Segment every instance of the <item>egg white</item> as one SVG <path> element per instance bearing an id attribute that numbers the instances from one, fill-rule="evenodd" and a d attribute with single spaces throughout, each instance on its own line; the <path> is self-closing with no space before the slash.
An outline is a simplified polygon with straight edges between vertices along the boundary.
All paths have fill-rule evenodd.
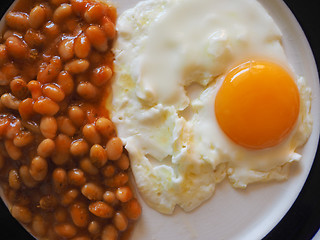
<path id="1" fill-rule="evenodd" d="M 312 126 L 312 120 L 309 113 L 311 90 L 305 86 L 304 78 L 296 77 L 297 84 L 301 95 L 301 108 L 298 122 L 295 129 L 285 141 L 273 148 L 257 151 L 251 151 L 236 145 L 226 137 L 217 124 L 214 113 L 214 99 L 225 74 L 232 67 L 241 62 L 258 58 L 275 62 L 290 70 L 281 42 L 281 32 L 268 14 L 256 0 L 148 0 L 141 2 L 135 7 L 124 12 L 118 19 L 118 39 L 114 49 L 116 57 L 115 66 L 116 74 L 113 85 L 112 118 L 129 153 L 133 172 L 139 191 L 150 206 L 163 213 L 171 214 L 177 204 L 186 211 L 190 211 L 212 196 L 216 184 L 227 176 L 234 187 L 244 188 L 250 183 L 259 181 L 282 180 L 288 177 L 288 163 L 302 158 L 295 150 L 304 143 L 310 134 Z"/>

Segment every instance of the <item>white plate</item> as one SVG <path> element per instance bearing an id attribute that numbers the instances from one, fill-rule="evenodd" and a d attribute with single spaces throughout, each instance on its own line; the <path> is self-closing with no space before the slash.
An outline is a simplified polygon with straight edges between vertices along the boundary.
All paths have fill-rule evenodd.
<path id="1" fill-rule="evenodd" d="M 173 240 L 180 239 L 187 240 L 198 239 L 202 240 L 223 239 L 260 239 L 273 229 L 286 213 L 294 202 L 302 188 L 311 168 L 315 155 L 319 138 L 320 112 L 320 89 L 316 65 L 308 42 L 296 19 L 286 5 L 280 0 L 259 0 L 279 26 L 284 36 L 284 46 L 290 63 L 298 75 L 304 76 L 313 93 L 312 112 L 314 123 L 312 135 L 302 150 L 303 158 L 300 162 L 291 166 L 289 181 L 281 182 L 262 183 L 250 185 L 246 190 L 234 190 L 227 181 L 217 185 L 216 191 L 213 197 L 204 204 L 190 213 L 185 213 L 177 208 L 173 216 L 163 215 L 153 210 L 144 203 L 139 195 L 143 208 L 143 215 L 135 227 L 132 234 L 132 240 Z M 125 10 L 134 6 L 140 0 L 115 0 L 120 15 Z"/>

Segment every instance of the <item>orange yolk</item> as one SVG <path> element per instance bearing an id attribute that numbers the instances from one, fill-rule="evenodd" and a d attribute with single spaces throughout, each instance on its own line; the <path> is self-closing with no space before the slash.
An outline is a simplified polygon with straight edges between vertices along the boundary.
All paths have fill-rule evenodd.
<path id="1" fill-rule="evenodd" d="M 240 146 L 251 149 L 262 149 L 274 146 L 278 144 L 285 139 L 294 127 L 299 114 L 300 104 L 300 98 L 298 89 L 293 79 L 289 73 L 277 64 L 261 61 L 249 61 L 238 66 L 229 72 L 217 94 L 215 101 L 215 112 L 217 120 L 221 128 L 227 136 Z"/>

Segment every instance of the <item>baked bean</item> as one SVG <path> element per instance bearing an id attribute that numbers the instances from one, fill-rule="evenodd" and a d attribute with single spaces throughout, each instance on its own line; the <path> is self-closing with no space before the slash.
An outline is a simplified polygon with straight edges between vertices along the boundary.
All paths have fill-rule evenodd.
<path id="1" fill-rule="evenodd" d="M 107 203 L 112 204 L 114 203 L 116 199 L 116 194 L 115 196 L 114 192 L 110 191 L 106 191 L 103 195 L 103 200 Z"/>
<path id="2" fill-rule="evenodd" d="M 58 47 L 59 54 L 63 60 L 67 61 L 73 58 L 74 56 L 74 40 L 72 39 L 64 39 L 59 45 L 59 49 Z"/>
<path id="3" fill-rule="evenodd" d="M 97 22 L 103 17 L 104 13 L 104 9 L 102 5 L 98 3 L 95 3 L 93 4 L 87 8 L 84 14 L 84 18 L 88 23 L 92 23 Z"/>
<path id="4" fill-rule="evenodd" d="M 98 167 L 96 168 L 100 168 L 102 167 L 106 164 L 107 160 L 107 153 L 105 149 L 100 145 L 98 144 L 96 144 L 92 146 L 90 150 L 90 160 L 94 166 Z"/>
<path id="5" fill-rule="evenodd" d="M 75 39 L 74 47 L 74 51 L 77 57 L 80 58 L 87 58 L 89 54 L 91 49 L 91 45 L 89 39 L 83 34 L 82 34 Z"/>
<path id="6" fill-rule="evenodd" d="M 0 65 L 3 65 L 8 59 L 7 51 L 6 49 L 6 45 L 4 44 L 0 44 Z"/>
<path id="7" fill-rule="evenodd" d="M 16 190 L 19 190 L 21 186 L 21 182 L 18 171 L 13 169 L 9 171 L 9 173 L 8 182 L 10 187 Z"/>
<path id="8" fill-rule="evenodd" d="M 116 161 L 116 165 L 122 170 L 127 170 L 129 168 L 130 162 L 128 156 L 124 153 L 123 152 L 119 160 Z"/>
<path id="9" fill-rule="evenodd" d="M 60 134 L 56 137 L 55 141 L 56 151 L 52 157 L 52 161 L 57 165 L 62 165 L 68 162 L 69 160 L 70 153 L 69 152 L 72 140 L 67 136 L 63 134 Z"/>
<path id="10" fill-rule="evenodd" d="M 10 83 L 10 87 L 11 91 L 15 97 L 19 98 L 20 99 L 25 99 L 28 93 L 27 83 L 22 79 L 18 78 L 17 79 L 13 79 Z"/>
<path id="11" fill-rule="evenodd" d="M 37 150 L 38 155 L 44 158 L 51 156 L 51 155 L 55 149 L 55 143 L 52 139 L 46 138 L 48 139 L 45 139 L 38 145 Z"/>
<path id="12" fill-rule="evenodd" d="M 117 10 L 115 6 L 113 5 L 109 5 L 107 9 L 107 15 L 112 22 L 115 23 L 117 19 Z"/>
<path id="13" fill-rule="evenodd" d="M 65 94 L 65 95 L 69 95 L 73 92 L 74 86 L 74 82 L 72 77 L 68 72 L 64 71 L 63 71 L 59 73 L 57 82 Z"/>
<path id="14" fill-rule="evenodd" d="M 78 190 L 76 189 L 72 189 L 68 191 L 62 196 L 61 203 L 63 206 L 67 206 L 74 202 L 75 200 L 79 195 L 80 194 Z"/>
<path id="15" fill-rule="evenodd" d="M 98 202 L 94 202 L 90 203 L 89 207 L 89 211 L 96 216 L 103 218 L 111 218 L 113 216 L 114 212 L 113 208 L 107 204 L 101 201 L 96 201 Z"/>
<path id="16" fill-rule="evenodd" d="M 42 115 L 46 115 L 51 116 L 55 115 L 59 110 L 59 105 L 52 100 L 48 98 L 40 98 L 34 102 L 33 109 L 36 112 Z"/>
<path id="17" fill-rule="evenodd" d="M 112 165 L 108 165 L 106 166 L 102 169 L 102 173 L 106 178 L 110 178 L 110 177 L 114 176 L 115 172 L 115 167 Z"/>
<path id="18" fill-rule="evenodd" d="M 0 72 L 1 72 L 2 79 L 1 82 L 2 82 L 1 85 L 8 85 L 9 81 L 10 81 L 15 77 L 19 75 L 20 73 L 19 69 L 15 66 L 16 65 L 12 63 L 8 63 L 4 65 L 3 65 Z"/>
<path id="19" fill-rule="evenodd" d="M 88 152 L 89 148 L 88 144 L 85 140 L 81 139 L 79 139 L 74 141 L 73 141 L 70 147 L 70 153 L 74 156 L 82 156 Z"/>
<path id="20" fill-rule="evenodd" d="M 0 152 L 0 171 L 3 169 L 6 163 L 5 159 Z"/>
<path id="21" fill-rule="evenodd" d="M 27 13 L 17 12 L 12 11 L 8 13 L 7 12 L 5 19 L 6 19 L 6 23 L 9 27 L 19 31 L 26 31 L 29 27 L 29 16 Z"/>
<path id="22" fill-rule="evenodd" d="M 85 11 L 87 7 L 88 1 L 86 0 L 70 0 L 70 2 L 72 6 L 73 12 L 78 15 L 82 15 Z"/>
<path id="23" fill-rule="evenodd" d="M 7 139 L 9 140 L 5 140 L 5 148 L 8 154 L 11 159 L 16 160 L 20 159 L 22 155 L 22 150 L 21 152 L 20 148 L 16 147 L 13 142 L 14 141 Z"/>
<path id="24" fill-rule="evenodd" d="M 82 170 L 86 173 L 90 174 L 91 175 L 97 175 L 99 172 L 98 168 L 93 165 L 89 158 L 84 158 L 80 161 L 79 165 Z"/>
<path id="25" fill-rule="evenodd" d="M 37 81 L 30 81 L 27 85 L 28 88 L 32 96 L 32 99 L 35 100 L 36 100 L 42 96 L 42 91 L 41 84 Z"/>
<path id="26" fill-rule="evenodd" d="M 47 225 L 44 218 L 40 215 L 35 215 L 32 222 L 32 229 L 37 236 L 43 237 L 47 232 Z"/>
<path id="27" fill-rule="evenodd" d="M 108 158 L 108 159 L 112 160 L 116 160 L 120 158 L 122 154 L 123 150 L 123 144 L 120 138 L 116 137 L 112 137 L 107 143 L 106 147 Z"/>
<path id="28" fill-rule="evenodd" d="M 57 209 L 54 212 L 54 216 L 56 221 L 60 223 L 63 222 L 65 222 L 67 220 L 68 214 L 65 208 L 61 207 Z"/>
<path id="29" fill-rule="evenodd" d="M 67 186 L 68 183 L 67 174 L 65 170 L 61 168 L 57 168 L 53 171 L 52 176 L 53 185 L 55 192 L 60 193 L 64 191 Z"/>
<path id="30" fill-rule="evenodd" d="M 75 225 L 79 227 L 85 227 L 88 225 L 89 219 L 89 213 L 85 204 L 80 202 L 79 202 L 72 204 L 69 209 L 72 220 Z"/>
<path id="31" fill-rule="evenodd" d="M 20 177 L 25 186 L 29 187 L 27 188 L 32 188 L 36 186 L 39 183 L 35 180 L 34 180 L 30 174 L 29 169 L 26 165 L 24 165 L 20 167 L 19 172 Z"/>
<path id="32" fill-rule="evenodd" d="M 47 84 L 42 88 L 43 94 L 51 99 L 56 102 L 61 102 L 65 97 L 65 95 L 62 89 L 56 85 L 54 84 Z"/>
<path id="33" fill-rule="evenodd" d="M 102 22 L 102 28 L 106 34 L 109 39 L 111 39 L 115 37 L 116 33 L 115 26 L 113 22 L 107 17 L 105 17 L 107 16 L 103 17 Z"/>
<path id="34" fill-rule="evenodd" d="M 40 199 L 39 204 L 40 208 L 46 211 L 51 211 L 55 209 L 58 204 L 58 201 L 56 197 L 52 195 L 46 195 L 48 196 L 44 196 Z"/>
<path id="35" fill-rule="evenodd" d="M 107 50 L 108 50 L 108 44 L 107 37 L 104 31 L 98 26 L 93 25 L 89 27 L 88 27 L 85 32 L 86 35 L 93 46 L 93 47 L 99 51 L 103 52 Z"/>
<path id="36" fill-rule="evenodd" d="M 33 158 L 30 164 L 30 168 L 29 169 L 30 174 L 36 181 L 40 181 L 44 180 L 47 175 L 48 169 L 48 165 L 47 160 L 41 157 L 37 156 L 38 157 Z"/>
<path id="37" fill-rule="evenodd" d="M 118 239 L 118 232 L 114 226 L 112 225 L 108 225 L 105 227 L 104 228 L 102 232 L 101 240 L 114 240 Z"/>
<path id="38" fill-rule="evenodd" d="M 61 116 L 57 118 L 58 128 L 60 132 L 65 134 L 71 137 L 75 134 L 76 130 L 76 129 L 69 118 L 62 116 Z"/>
<path id="39" fill-rule="evenodd" d="M 43 136 L 47 138 L 52 139 L 56 136 L 57 128 L 58 128 L 56 119 L 53 117 L 45 116 L 41 118 L 40 126 L 40 130 Z"/>
<path id="40" fill-rule="evenodd" d="M 39 31 L 33 29 L 29 29 L 26 33 L 24 37 L 25 42 L 31 47 L 36 48 L 40 47 L 44 44 L 45 40 L 45 36 Z"/>
<path id="41" fill-rule="evenodd" d="M 105 55 L 102 53 L 94 49 L 92 49 L 91 53 L 88 57 L 89 60 L 91 64 L 96 66 L 102 63 L 100 62 L 104 62 L 105 58 Z"/>
<path id="42" fill-rule="evenodd" d="M 88 61 L 84 59 L 77 59 L 67 63 L 65 66 L 65 70 L 71 73 L 72 74 L 79 74 L 84 72 L 88 69 L 90 64 L 89 61 Z"/>
<path id="43" fill-rule="evenodd" d="M 43 29 L 45 35 L 50 38 L 54 38 L 58 36 L 60 32 L 60 29 L 58 25 L 50 21 L 46 23 Z"/>
<path id="44" fill-rule="evenodd" d="M 77 106 L 73 106 L 69 108 L 68 113 L 70 120 L 78 127 L 82 126 L 85 120 L 85 114 L 81 108 Z"/>
<path id="45" fill-rule="evenodd" d="M 88 230 L 91 234 L 96 235 L 100 233 L 101 229 L 99 222 L 95 221 L 91 221 L 88 225 Z"/>
<path id="46" fill-rule="evenodd" d="M 52 57 L 49 63 L 45 68 L 40 70 L 37 76 L 37 80 L 42 84 L 51 82 L 58 76 L 62 69 L 62 63 L 60 57 L 56 56 Z"/>
<path id="47" fill-rule="evenodd" d="M 97 144 L 101 142 L 101 138 L 94 125 L 92 124 L 87 124 L 83 127 L 82 132 L 83 134 L 85 139 L 90 143 L 93 144 Z"/>
<path id="48" fill-rule="evenodd" d="M 20 100 L 10 93 L 6 93 L 1 96 L 1 102 L 3 105 L 4 106 L 10 109 L 17 110 L 18 110 L 20 102 L 21 102 Z"/>
<path id="49" fill-rule="evenodd" d="M 57 23 L 61 23 L 67 19 L 68 17 L 72 15 L 72 8 L 70 4 L 62 4 L 57 8 L 56 9 L 53 14 L 53 22 Z"/>
<path id="50" fill-rule="evenodd" d="M 9 126 L 10 123 L 8 119 L 6 118 L 1 118 L 0 116 L 0 136 L 5 135 Z"/>
<path id="51" fill-rule="evenodd" d="M 74 237 L 77 233 L 77 229 L 71 224 L 67 223 L 63 223 L 55 226 L 54 229 L 57 235 L 63 238 L 70 238 Z"/>
<path id="52" fill-rule="evenodd" d="M 11 212 L 12 216 L 22 223 L 27 224 L 31 222 L 32 220 L 32 214 L 30 210 L 26 207 L 17 205 L 14 205 L 11 210 Z"/>
<path id="53" fill-rule="evenodd" d="M 83 82 L 79 84 L 77 88 L 77 92 L 80 96 L 86 100 L 91 100 L 97 97 L 98 93 L 98 89 L 95 86 L 88 82 Z"/>
<path id="54" fill-rule="evenodd" d="M 132 220 L 136 220 L 140 217 L 141 213 L 141 207 L 137 199 L 134 198 L 130 200 L 130 201 L 123 204 L 123 210 L 127 217 Z"/>
<path id="55" fill-rule="evenodd" d="M 121 212 L 116 212 L 113 218 L 113 221 L 114 225 L 119 231 L 123 231 L 127 229 L 128 225 L 128 220 L 124 213 L 120 211 Z"/>
<path id="56" fill-rule="evenodd" d="M 80 169 L 75 168 L 73 169 L 68 171 L 68 181 L 70 185 L 79 186 L 79 187 L 84 185 L 86 182 L 86 178 L 83 171 Z"/>
<path id="57" fill-rule="evenodd" d="M 107 179 L 105 179 L 105 185 L 109 186 L 110 187 L 119 187 L 123 186 L 128 182 L 129 178 L 127 173 L 119 172 L 121 173 L 116 174 L 113 178 Z"/>
<path id="58" fill-rule="evenodd" d="M 19 147 L 23 147 L 28 145 L 31 144 L 34 139 L 34 137 L 31 132 L 25 131 L 23 131 L 21 132 L 17 135 L 14 137 L 13 142 L 15 146 Z"/>
<path id="59" fill-rule="evenodd" d="M 116 192 L 116 198 L 122 202 L 127 202 L 132 199 L 133 195 L 131 189 L 127 186 L 123 186 L 125 187 L 119 187 Z"/>
<path id="60" fill-rule="evenodd" d="M 98 86 L 102 86 L 106 84 L 110 79 L 112 75 L 112 71 L 110 67 L 104 66 L 96 68 L 95 68 L 91 77 L 91 81 L 94 85 Z"/>
<path id="61" fill-rule="evenodd" d="M 84 185 L 81 190 L 82 194 L 87 198 L 92 201 L 102 200 L 103 196 L 103 189 L 101 187 L 94 183 L 88 183 Z"/>
<path id="62" fill-rule="evenodd" d="M 11 122 L 9 126 L 7 127 L 6 132 L 6 136 L 8 139 L 12 139 L 17 135 L 20 133 L 22 125 L 21 127 L 21 121 L 17 119 L 15 119 L 15 120 Z"/>
<path id="63" fill-rule="evenodd" d="M 44 7 L 37 5 L 39 6 L 35 6 L 30 12 L 29 21 L 31 27 L 35 29 L 37 29 L 41 27 L 44 24 L 47 17 L 46 10 L 45 11 Z"/>
<path id="64" fill-rule="evenodd" d="M 27 46 L 22 40 L 15 36 L 10 36 L 6 41 L 5 43 L 8 54 L 14 58 L 18 59 L 22 59 L 26 57 L 28 52 L 28 48 Z"/>

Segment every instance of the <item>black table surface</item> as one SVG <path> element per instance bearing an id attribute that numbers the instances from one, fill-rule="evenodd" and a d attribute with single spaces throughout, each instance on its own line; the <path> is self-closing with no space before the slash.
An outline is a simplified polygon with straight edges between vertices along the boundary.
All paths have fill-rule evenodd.
<path id="1" fill-rule="evenodd" d="M 278 225 L 264 238 L 267 240 L 291 240 L 298 239 L 296 240 L 312 239 L 320 227 L 320 155 L 319 144 L 318 146 L 318 151 L 310 173 L 306 182 L 302 190 L 294 204 Z M 309 41 L 315 57 L 319 72 L 320 60 L 320 15 L 319 0 L 284 0 L 296 17 L 303 29 Z M 2 201 L 0 199 L 0 239 L 3 240 L 34 240 L 20 225 L 17 221 L 13 219 Z M 1 0 L 0 7 L 0 16 L 2 16 L 13 0 Z M 240 235 L 238 239 L 242 239 Z"/>

